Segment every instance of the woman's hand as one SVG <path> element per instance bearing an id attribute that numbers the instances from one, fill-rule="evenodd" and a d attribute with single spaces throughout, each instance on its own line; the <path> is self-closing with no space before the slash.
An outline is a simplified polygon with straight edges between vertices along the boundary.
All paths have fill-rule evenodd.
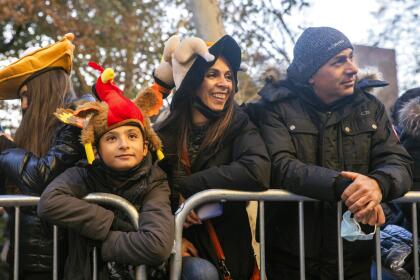
<path id="1" fill-rule="evenodd" d="M 199 256 L 198 255 L 198 252 L 194 245 L 186 239 L 184 237 L 182 240 L 182 249 L 181 254 L 182 252 L 182 257 L 190 256 L 195 257 Z"/>
<path id="2" fill-rule="evenodd" d="M 188 228 L 193 225 L 197 224 L 201 224 L 202 223 L 198 216 L 193 209 L 187 216 L 184 224 L 184 228 Z M 182 195 L 180 195 L 179 200 L 179 205 L 181 205 L 184 203 L 185 199 Z"/>

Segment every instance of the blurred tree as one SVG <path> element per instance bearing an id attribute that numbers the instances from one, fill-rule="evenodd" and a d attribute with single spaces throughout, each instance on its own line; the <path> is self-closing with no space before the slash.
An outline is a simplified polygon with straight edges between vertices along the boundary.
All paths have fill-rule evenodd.
<path id="1" fill-rule="evenodd" d="M 279 68 L 285 69 L 290 62 L 290 55 L 287 48 L 293 45 L 299 29 L 291 25 L 287 22 L 287 18 L 294 9 L 300 9 L 310 6 L 307 0 L 267 0 L 261 1 L 239 0 L 189 0 L 189 10 L 191 11 L 193 21 L 199 36 L 207 40 L 217 40 L 223 33 L 231 34 L 239 43 L 243 51 L 243 60 L 248 76 L 244 73 L 240 73 L 239 78 L 240 86 L 240 90 L 235 100 L 240 103 L 245 102 L 255 97 L 259 86 L 261 86 L 263 81 L 258 78 L 267 66 L 275 65 Z"/>
<path id="2" fill-rule="evenodd" d="M 405 90 L 420 85 L 420 42 L 418 35 L 420 32 L 420 0 L 400 0 L 394 1 L 378 0 L 379 7 L 375 15 L 381 21 L 381 25 L 373 27 L 370 33 L 375 46 L 392 48 L 396 49 L 397 57 L 397 63 L 400 65 L 399 72 L 400 89 Z"/>
<path id="3" fill-rule="evenodd" d="M 211 27 L 211 11 L 215 11 L 221 15 L 217 16 L 218 25 L 224 27 L 220 34 L 230 33 L 239 43 L 243 51 L 243 59 L 248 75 L 240 74 L 242 102 L 254 96 L 261 84 L 256 79 L 268 64 L 286 67 L 290 59 L 286 46 L 292 46 L 299 27 L 288 25 L 288 18 L 292 10 L 308 6 L 307 0 L 265 0 L 261 1 L 241 0 L 205 0 L 213 6 L 213 10 L 201 6 L 201 15 L 195 7 L 201 0 L 190 1 L 186 0 L 110 0 L 106 1 L 86 0 L 81 1 L 71 0 L 0 0 L 0 62 L 5 59 L 18 56 L 22 51 L 31 46 L 44 46 L 58 39 L 66 33 L 73 32 L 76 36 L 75 42 L 76 48 L 75 54 L 73 82 L 76 93 L 81 94 L 90 91 L 90 86 L 99 74 L 86 66 L 88 61 L 93 60 L 106 67 L 113 67 L 117 73 L 117 83 L 123 87 L 127 96 L 133 97 L 141 86 L 150 81 L 154 65 L 158 64 L 164 43 L 171 34 L 178 33 L 189 36 L 196 35 L 204 37 L 201 31 L 203 26 Z M 0 102 L 0 110 L 4 110 L 5 105 Z M 4 119 L 0 116 L 3 124 Z M 218 38 L 207 38 L 214 40 Z"/>
<path id="4" fill-rule="evenodd" d="M 176 18 L 172 21 L 168 21 L 165 15 L 168 11 L 169 0 L 150 0 L 146 1 L 136 0 L 113 0 L 103 1 L 87 0 L 83 1 L 69 0 L 0 0 L 0 49 L 3 56 L 17 56 L 18 52 L 29 46 L 39 46 L 41 41 L 47 39 L 45 43 L 50 43 L 66 33 L 73 32 L 76 36 L 75 42 L 76 50 L 74 64 L 74 85 L 77 93 L 83 93 L 90 90 L 89 86 L 99 74 L 86 67 L 88 61 L 93 60 L 105 66 L 112 66 L 117 72 L 118 84 L 123 85 L 125 92 L 128 96 L 134 96 L 140 86 L 150 79 L 153 67 L 149 67 L 158 62 L 163 43 L 169 32 L 177 32 L 177 26 L 182 19 Z"/>

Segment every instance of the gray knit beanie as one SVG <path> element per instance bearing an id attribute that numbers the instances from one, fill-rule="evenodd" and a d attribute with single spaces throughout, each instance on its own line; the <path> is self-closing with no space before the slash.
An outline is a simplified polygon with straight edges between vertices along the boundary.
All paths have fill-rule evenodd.
<path id="1" fill-rule="evenodd" d="M 342 32 L 330 27 L 310 27 L 305 30 L 298 39 L 293 49 L 294 56 L 293 60 L 287 70 L 288 77 L 293 80 L 304 84 L 307 83 L 314 73 L 330 59 L 343 50 L 349 48 L 354 49 L 348 38 Z"/>

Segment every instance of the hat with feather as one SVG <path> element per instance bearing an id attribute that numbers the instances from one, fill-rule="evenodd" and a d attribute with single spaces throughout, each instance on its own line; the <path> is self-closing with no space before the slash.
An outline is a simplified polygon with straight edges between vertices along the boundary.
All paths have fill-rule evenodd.
<path id="1" fill-rule="evenodd" d="M 142 131 L 145 141 L 147 141 L 151 150 L 156 152 L 158 159 L 163 159 L 163 153 L 161 152 L 162 144 L 159 138 L 152 128 L 148 117 L 152 109 L 147 100 L 141 100 L 142 107 L 138 107 L 131 100 L 124 96 L 123 92 L 114 82 L 115 72 L 110 68 L 105 69 L 93 62 L 89 62 L 89 66 L 101 72 L 101 74 L 93 87 L 94 92 L 100 101 L 94 102 L 87 102 L 79 106 L 75 110 L 59 108 L 55 114 L 58 119 L 65 123 L 77 126 L 82 128 L 81 137 L 81 141 L 85 148 L 89 164 L 92 163 L 94 159 L 92 144 L 96 144 L 102 135 L 115 128 L 125 125 L 131 125 L 138 126 Z"/>

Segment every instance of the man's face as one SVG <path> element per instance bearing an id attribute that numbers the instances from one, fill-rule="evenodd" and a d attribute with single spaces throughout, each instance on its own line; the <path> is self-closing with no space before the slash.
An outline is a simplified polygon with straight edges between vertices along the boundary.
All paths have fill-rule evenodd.
<path id="1" fill-rule="evenodd" d="M 336 55 L 328 61 L 310 78 L 309 82 L 312 86 L 316 95 L 325 103 L 329 104 L 343 97 L 353 94 L 356 80 L 356 76 L 358 69 L 353 60 L 353 49 L 347 48 Z"/>
<path id="2" fill-rule="evenodd" d="M 121 126 L 109 131 L 102 136 L 99 141 L 99 154 L 106 165 L 112 169 L 121 171 L 128 170 L 139 164 L 147 153 L 147 145 L 145 145 L 141 131 L 139 127 L 126 125 L 125 126 Z"/>

